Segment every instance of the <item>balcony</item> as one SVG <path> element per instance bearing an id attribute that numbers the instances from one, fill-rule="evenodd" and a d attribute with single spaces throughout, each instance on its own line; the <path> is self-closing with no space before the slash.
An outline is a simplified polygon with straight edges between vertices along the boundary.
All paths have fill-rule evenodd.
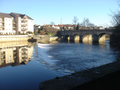
<path id="1" fill-rule="evenodd" d="M 22 50 L 28 50 L 28 49 L 23 47 Z"/>
<path id="2" fill-rule="evenodd" d="M 14 49 L 13 54 L 16 54 L 16 50 L 15 51 Z"/>
<path id="3" fill-rule="evenodd" d="M 6 61 L 1 59 L 1 64 L 6 63 L 4 62 Z"/>
<path id="4" fill-rule="evenodd" d="M 28 61 L 28 59 L 23 59 L 23 61 Z"/>
<path id="5" fill-rule="evenodd" d="M 12 23 L 15 24 L 17 23 L 13 21 Z"/>
<path id="6" fill-rule="evenodd" d="M 14 60 L 16 57 L 17 56 L 13 56 Z"/>
<path id="7" fill-rule="evenodd" d="M 23 51 L 22 54 L 23 55 L 27 55 L 29 53 L 27 51 Z"/>
<path id="8" fill-rule="evenodd" d="M 21 19 L 22 24 L 23 23 L 26 23 L 28 21 L 25 19 Z"/>
<path id="9" fill-rule="evenodd" d="M 28 57 L 22 57 L 22 59 L 28 59 Z"/>
<path id="10" fill-rule="evenodd" d="M 22 58 L 25 59 L 23 58 L 28 58 L 28 57 L 27 53 L 26 55 L 22 54 Z"/>
<path id="11" fill-rule="evenodd" d="M 2 25 L 0 25 L 0 28 L 4 28 L 4 26 Z"/>
<path id="12" fill-rule="evenodd" d="M 16 25 L 13 25 L 13 28 L 16 28 Z"/>
<path id="13" fill-rule="evenodd" d="M 5 57 L 5 56 L 4 52 L 2 55 L 1 53 L 1 57 Z"/>
<path id="14" fill-rule="evenodd" d="M 2 54 L 0 55 L 5 54 L 5 51 L 2 52 L 0 52 Z"/>
<path id="15" fill-rule="evenodd" d="M 26 31 L 28 29 L 26 28 L 22 28 L 21 31 Z"/>
<path id="16" fill-rule="evenodd" d="M 4 23 L 4 21 L 2 20 L 0 20 L 0 23 Z"/>
<path id="17" fill-rule="evenodd" d="M 0 59 L 5 59 L 5 55 L 4 55 L 0 57 L 2 58 Z"/>
<path id="18" fill-rule="evenodd" d="M 21 27 L 26 27 L 28 25 L 26 24 L 22 24 Z"/>

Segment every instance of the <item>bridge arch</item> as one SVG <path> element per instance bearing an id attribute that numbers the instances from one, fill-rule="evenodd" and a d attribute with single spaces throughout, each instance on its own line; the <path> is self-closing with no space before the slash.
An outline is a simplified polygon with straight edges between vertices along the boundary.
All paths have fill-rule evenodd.
<path id="1" fill-rule="evenodd" d="M 92 34 L 87 33 L 85 34 L 84 34 L 82 38 L 82 42 L 92 42 Z"/>
<path id="2" fill-rule="evenodd" d="M 64 39 L 67 41 L 70 41 L 70 35 L 65 35 Z"/>
<path id="3" fill-rule="evenodd" d="M 106 38 L 107 35 L 109 41 L 110 37 L 110 35 L 106 33 L 102 33 L 100 34 L 99 35 L 99 40 L 97 41 L 101 42 L 105 42 Z"/>
<path id="4" fill-rule="evenodd" d="M 77 34 L 75 34 L 74 37 L 74 41 L 79 41 L 80 40 L 80 36 Z"/>

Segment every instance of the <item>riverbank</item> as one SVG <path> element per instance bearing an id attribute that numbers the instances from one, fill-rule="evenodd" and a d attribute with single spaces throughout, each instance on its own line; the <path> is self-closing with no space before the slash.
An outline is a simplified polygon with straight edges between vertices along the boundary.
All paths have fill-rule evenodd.
<path id="1" fill-rule="evenodd" d="M 120 72 L 120 61 L 118 61 L 104 65 L 94 68 L 87 70 L 82 71 L 74 73 L 73 73 L 70 75 L 61 77 L 57 77 L 54 79 L 42 82 L 39 86 L 40 90 L 70 90 L 68 89 L 73 90 L 108 90 L 106 89 L 113 90 L 118 90 L 120 89 L 119 85 L 120 81 L 120 76 L 119 78 Z"/>

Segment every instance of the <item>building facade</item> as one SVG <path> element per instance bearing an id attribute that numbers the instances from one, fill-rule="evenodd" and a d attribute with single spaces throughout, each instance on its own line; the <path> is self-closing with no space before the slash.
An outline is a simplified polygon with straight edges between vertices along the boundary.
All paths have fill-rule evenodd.
<path id="1" fill-rule="evenodd" d="M 20 14 L 11 12 L 10 14 L 4 13 L 0 13 L 0 33 L 3 34 L 17 34 L 31 32 L 33 33 L 34 31 L 34 20 L 25 14 Z"/>
<path id="2" fill-rule="evenodd" d="M 8 45 L 10 44 L 7 44 L 7 47 L 3 47 L 1 48 L 0 46 L 0 68 L 4 66 L 10 64 L 8 65 L 16 66 L 22 64 L 22 63 L 27 64 L 32 58 L 33 46 L 29 45 L 25 45 L 24 47 L 24 44 L 27 44 L 25 43 L 24 43 L 23 42 L 23 46 L 18 46 L 14 47 Z M 14 46 L 14 43 L 12 43 L 13 45 Z"/>

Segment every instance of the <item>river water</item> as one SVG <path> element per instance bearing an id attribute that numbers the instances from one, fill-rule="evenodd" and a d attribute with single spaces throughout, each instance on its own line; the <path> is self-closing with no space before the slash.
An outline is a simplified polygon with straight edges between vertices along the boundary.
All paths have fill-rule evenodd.
<path id="1" fill-rule="evenodd" d="M 119 49 L 115 47 L 111 46 L 110 47 L 109 41 L 107 41 L 104 43 L 95 44 L 89 43 L 70 43 L 64 42 L 56 44 L 43 44 L 37 43 L 33 44 L 23 43 L 16 43 L 19 45 L 14 44 L 14 46 L 9 46 L 13 44 L 8 44 L 8 45 L 4 43 L 1 45 L 3 45 L 0 50 L 1 50 L 1 57 L 4 53 L 6 58 L 5 59 L 1 59 L 0 70 L 0 90 L 39 90 L 39 83 L 44 81 L 47 80 L 52 79 L 58 76 L 59 77 L 66 75 L 68 75 L 76 71 L 79 71 L 88 69 L 109 63 L 115 62 L 119 56 Z M 20 56 L 21 50 L 24 54 L 25 51 L 22 51 L 22 50 L 27 50 L 28 56 L 26 57 Z M 13 58 L 8 61 L 7 56 L 10 50 L 13 50 L 13 57 L 11 53 L 10 52 L 10 57 L 12 56 Z M 14 54 L 16 50 L 16 54 L 14 56 Z"/>

